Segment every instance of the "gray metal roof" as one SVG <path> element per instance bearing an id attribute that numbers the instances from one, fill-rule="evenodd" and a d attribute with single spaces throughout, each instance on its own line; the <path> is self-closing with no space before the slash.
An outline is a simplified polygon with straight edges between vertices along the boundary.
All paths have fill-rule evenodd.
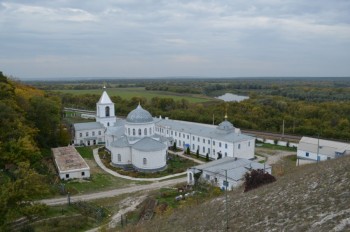
<path id="1" fill-rule="evenodd" d="M 85 123 L 76 123 L 75 122 L 74 127 L 76 131 L 85 130 L 100 129 L 104 129 L 104 128 L 103 124 L 102 124 L 98 122 L 89 122 Z"/>
<path id="2" fill-rule="evenodd" d="M 222 122 L 218 125 L 217 129 L 220 130 L 224 131 L 230 133 L 228 132 L 233 132 L 234 130 L 234 126 L 228 121 L 226 120 Z"/>
<path id="3" fill-rule="evenodd" d="M 107 127 L 106 133 L 104 134 L 108 135 L 119 136 L 117 137 L 122 136 L 123 136 L 125 132 L 125 127 L 123 126 L 115 126 L 111 127 Z"/>
<path id="4" fill-rule="evenodd" d="M 141 151 L 159 151 L 165 149 L 167 146 L 161 142 L 160 142 L 149 137 L 145 137 L 134 144 L 131 146 L 135 149 Z"/>
<path id="5" fill-rule="evenodd" d="M 320 139 L 308 137 L 303 136 L 298 145 L 298 150 L 306 151 L 308 152 L 317 153 L 317 152 L 322 155 L 330 156 L 331 157 L 335 157 L 336 153 L 336 152 L 344 154 L 342 153 L 346 153 L 350 151 L 350 144 L 334 141 Z M 319 149 L 318 147 L 319 144 Z"/>
<path id="6" fill-rule="evenodd" d="M 115 141 L 111 143 L 111 146 L 116 147 L 126 147 L 130 146 L 130 145 L 126 136 L 123 136 L 119 138 Z"/>
<path id="7" fill-rule="evenodd" d="M 153 118 L 151 114 L 146 110 L 145 110 L 140 106 L 142 105 L 138 105 L 136 109 L 132 110 L 128 115 L 126 119 L 127 122 L 134 123 L 144 123 L 153 122 Z"/>
<path id="8" fill-rule="evenodd" d="M 204 124 L 180 121 L 176 120 L 165 119 L 157 122 L 155 123 L 158 125 L 163 127 L 167 127 L 170 129 L 194 135 L 199 136 L 230 142 L 236 142 L 245 141 L 253 138 L 254 137 L 243 134 L 239 133 L 235 133 L 234 130 L 231 130 L 227 133 L 221 133 L 221 130 L 220 130 L 215 126 Z M 227 123 L 224 124 L 227 126 Z"/>
<path id="9" fill-rule="evenodd" d="M 224 158 L 213 161 L 207 163 L 192 167 L 191 169 L 203 170 L 204 171 L 212 173 L 218 175 L 225 176 L 225 170 L 227 170 L 227 177 L 230 179 L 237 181 L 243 178 L 244 174 L 251 169 L 264 169 L 264 165 L 254 161 L 240 158 L 224 157 Z M 271 169 L 271 166 L 267 165 L 265 165 L 265 169 Z"/>

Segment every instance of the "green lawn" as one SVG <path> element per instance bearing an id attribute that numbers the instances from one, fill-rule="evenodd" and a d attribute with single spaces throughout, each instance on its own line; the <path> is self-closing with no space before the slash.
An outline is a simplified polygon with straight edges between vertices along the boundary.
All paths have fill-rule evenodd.
<path id="1" fill-rule="evenodd" d="M 135 87 L 133 88 L 111 88 L 107 90 L 110 97 L 111 96 L 119 96 L 125 99 L 130 99 L 133 97 L 143 97 L 150 101 L 154 97 L 169 97 L 175 99 L 173 100 L 178 100 L 185 99 L 192 103 L 195 103 L 211 101 L 217 100 L 216 99 L 199 94 L 184 94 L 162 91 L 146 91 L 144 87 Z M 54 90 L 64 93 L 71 93 L 77 95 L 87 94 L 91 94 L 102 95 L 102 89 L 95 89 L 93 90 Z"/>

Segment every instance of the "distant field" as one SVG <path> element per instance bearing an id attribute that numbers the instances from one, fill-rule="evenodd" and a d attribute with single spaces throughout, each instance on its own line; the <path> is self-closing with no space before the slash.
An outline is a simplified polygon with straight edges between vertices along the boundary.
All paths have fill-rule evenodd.
<path id="1" fill-rule="evenodd" d="M 122 98 L 126 99 L 130 99 L 133 97 L 143 97 L 149 100 L 154 97 L 169 97 L 175 99 L 173 100 L 178 100 L 185 99 L 192 103 L 197 103 L 211 101 L 215 101 L 216 99 L 203 95 L 197 94 L 184 94 L 176 93 L 161 91 L 146 91 L 144 87 L 136 87 L 134 88 L 115 88 L 107 89 L 109 96 L 119 96 Z M 63 93 L 71 93 L 76 95 L 87 94 L 95 94 L 99 95 L 103 92 L 102 91 L 101 89 L 95 89 L 91 90 L 56 90 Z"/>

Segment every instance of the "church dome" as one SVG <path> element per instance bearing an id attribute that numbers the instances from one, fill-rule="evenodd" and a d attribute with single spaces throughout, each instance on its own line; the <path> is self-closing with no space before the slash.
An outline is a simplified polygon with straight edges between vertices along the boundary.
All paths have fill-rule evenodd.
<path id="1" fill-rule="evenodd" d="M 136 109 L 135 109 L 129 113 L 126 119 L 127 122 L 134 123 L 144 123 L 153 122 L 153 118 L 151 115 L 148 111 L 143 109 L 140 104 L 139 104 Z"/>
<path id="2" fill-rule="evenodd" d="M 234 130 L 234 126 L 228 121 L 226 120 L 222 122 L 218 125 L 217 129 L 220 131 L 224 131 L 229 132 L 233 130 Z"/>

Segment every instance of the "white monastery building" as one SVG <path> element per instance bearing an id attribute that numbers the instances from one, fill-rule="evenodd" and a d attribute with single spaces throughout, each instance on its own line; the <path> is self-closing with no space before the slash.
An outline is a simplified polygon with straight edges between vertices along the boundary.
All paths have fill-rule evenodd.
<path id="1" fill-rule="evenodd" d="M 226 116 L 224 121 L 217 126 L 169 119 L 155 118 L 139 104 L 125 119 L 116 118 L 115 113 L 114 104 L 109 97 L 105 90 L 96 105 L 96 122 L 74 124 L 74 144 L 87 146 L 97 144 L 104 143 L 107 149 L 111 152 L 112 160 L 112 165 L 125 168 L 132 168 L 140 171 L 149 172 L 154 172 L 166 169 L 167 151 L 168 147 L 173 146 L 175 142 L 178 147 L 184 149 L 190 148 L 193 153 L 197 152 L 204 157 L 208 154 L 210 159 L 215 160 L 221 157 L 231 157 L 249 159 L 254 159 L 255 143 L 255 138 L 241 133 L 240 129 L 236 128 L 228 121 Z"/>
<path id="2" fill-rule="evenodd" d="M 69 146 L 65 147 L 51 148 L 54 158 L 55 162 L 58 172 L 60 179 L 65 180 L 79 178 L 77 179 L 88 178 L 90 177 L 90 169 L 88 165 L 85 161 L 77 151 L 74 146 Z"/>
<path id="3" fill-rule="evenodd" d="M 350 155 L 350 144 L 346 143 L 328 140 L 319 139 L 315 138 L 307 137 L 304 136 L 300 141 L 297 150 L 297 156 L 298 162 L 303 164 L 306 163 L 310 163 L 332 159 L 340 157 L 346 155 Z"/>

